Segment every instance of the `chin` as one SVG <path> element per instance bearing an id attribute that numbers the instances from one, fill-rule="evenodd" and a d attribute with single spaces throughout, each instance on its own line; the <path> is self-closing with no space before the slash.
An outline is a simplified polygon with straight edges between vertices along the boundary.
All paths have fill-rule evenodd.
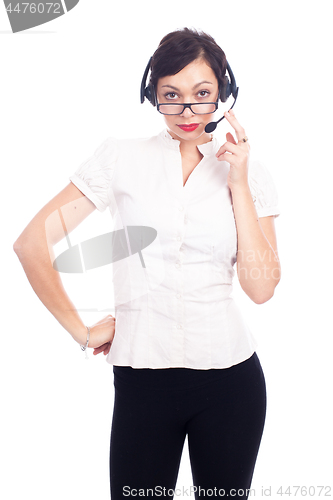
<path id="1" fill-rule="evenodd" d="M 204 134 L 205 134 L 205 128 L 206 124 L 200 124 L 198 128 L 191 132 L 188 132 L 184 131 L 176 126 L 171 128 L 172 127 L 168 127 L 172 134 L 184 140 L 195 140 L 199 138 Z"/>

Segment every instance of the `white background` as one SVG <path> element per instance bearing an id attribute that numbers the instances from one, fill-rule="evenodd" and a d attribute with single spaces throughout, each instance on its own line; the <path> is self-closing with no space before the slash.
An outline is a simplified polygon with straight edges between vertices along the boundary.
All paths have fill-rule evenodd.
<path id="1" fill-rule="evenodd" d="M 147 101 L 141 106 L 139 92 L 143 71 L 162 37 L 169 32 L 185 26 L 204 30 L 212 35 L 226 53 L 240 89 L 235 113 L 250 139 L 251 154 L 263 161 L 269 169 L 278 190 L 281 215 L 275 221 L 283 276 L 273 298 L 261 306 L 253 303 L 241 289 L 235 277 L 234 296 L 259 344 L 257 352 L 266 377 L 268 401 L 266 423 L 252 484 L 258 498 L 270 487 L 273 499 L 279 486 L 332 486 L 332 258 L 331 254 L 332 234 L 332 70 L 331 1 L 298 1 L 171 1 L 119 2 L 107 0 L 82 0 L 72 11 L 56 20 L 24 32 L 12 34 L 4 6 L 0 7 L 1 81 L 1 224 L 4 229 L 1 248 L 2 267 L 1 364 L 2 407 L 1 418 L 2 498 L 9 500 L 29 497 L 35 500 L 109 499 L 109 446 L 114 392 L 112 367 L 102 354 L 86 359 L 79 346 L 43 305 L 34 292 L 13 249 L 13 243 L 37 212 L 70 182 L 68 178 L 106 137 L 148 137 L 165 128 L 163 118 Z M 107 314 L 99 310 L 110 305 L 111 273 L 108 265 L 101 274 L 63 277 L 66 290 L 78 309 L 92 307 L 100 311 L 79 313 L 86 324 L 92 324 Z M 79 229 L 100 234 L 110 229 L 110 213 L 95 211 Z M 186 439 L 176 488 L 188 488 L 193 485 Z M 224 119 L 214 134 L 223 143 L 230 127 Z"/>

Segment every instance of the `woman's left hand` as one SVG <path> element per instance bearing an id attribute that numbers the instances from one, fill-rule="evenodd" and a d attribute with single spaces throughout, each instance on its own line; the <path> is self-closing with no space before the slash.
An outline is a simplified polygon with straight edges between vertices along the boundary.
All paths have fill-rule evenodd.
<path id="1" fill-rule="evenodd" d="M 225 111 L 224 115 L 236 132 L 236 136 L 239 142 L 237 143 L 231 133 L 227 133 L 226 136 L 227 141 L 221 147 L 216 154 L 218 161 L 227 161 L 230 165 L 230 169 L 227 180 L 231 192 L 232 190 L 248 186 L 248 167 L 250 147 L 248 141 L 244 142 L 241 140 L 246 137 L 244 128 L 240 125 L 235 116 L 233 110 L 230 110 L 229 113 Z"/>

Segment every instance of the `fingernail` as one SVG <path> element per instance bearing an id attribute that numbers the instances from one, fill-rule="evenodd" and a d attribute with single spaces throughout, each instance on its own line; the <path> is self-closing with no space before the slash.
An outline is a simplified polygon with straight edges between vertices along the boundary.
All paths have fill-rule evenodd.
<path id="1" fill-rule="evenodd" d="M 225 114 L 227 115 L 225 116 L 228 116 L 229 118 L 230 114 L 227 110 Z"/>

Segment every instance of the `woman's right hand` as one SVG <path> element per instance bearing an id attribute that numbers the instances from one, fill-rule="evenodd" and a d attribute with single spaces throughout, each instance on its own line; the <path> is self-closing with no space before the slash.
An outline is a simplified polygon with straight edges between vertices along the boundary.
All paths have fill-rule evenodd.
<path id="1" fill-rule="evenodd" d="M 103 352 L 105 356 L 109 353 L 111 346 L 115 333 L 115 319 L 112 315 L 108 315 L 100 320 L 96 323 L 90 327 L 90 335 L 88 347 L 94 348 L 93 356 Z"/>

